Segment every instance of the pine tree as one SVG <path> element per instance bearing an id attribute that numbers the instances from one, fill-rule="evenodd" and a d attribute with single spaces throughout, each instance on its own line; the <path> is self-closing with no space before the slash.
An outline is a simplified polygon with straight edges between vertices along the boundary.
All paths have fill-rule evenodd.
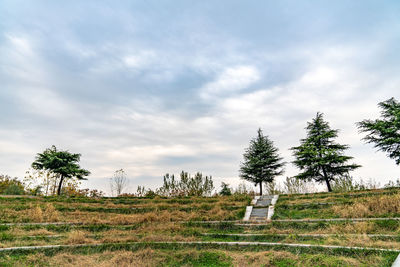
<path id="1" fill-rule="evenodd" d="M 281 175 L 284 171 L 283 169 L 284 163 L 278 153 L 278 149 L 276 148 L 271 140 L 269 140 L 268 136 L 264 136 L 261 129 L 258 130 L 258 136 L 250 141 L 250 145 L 246 150 L 243 156 L 245 161 L 241 163 L 240 173 L 240 177 L 255 184 L 260 186 L 260 195 L 262 195 L 262 183 L 264 182 L 268 183 L 273 182 L 275 176 Z"/>
<path id="2" fill-rule="evenodd" d="M 305 129 L 307 130 L 307 136 L 305 139 L 301 139 L 301 145 L 296 147 L 291 148 L 296 159 L 293 164 L 301 170 L 302 172 L 295 177 L 306 180 L 314 180 L 320 183 L 325 182 L 330 193 L 332 188 L 330 183 L 338 177 L 348 174 L 348 172 L 362 166 L 355 164 L 348 164 L 346 163 L 353 158 L 342 153 L 350 146 L 336 143 L 334 140 L 338 135 L 338 130 L 331 129 L 328 122 L 324 121 L 322 113 L 317 113 L 315 118 L 311 122 L 310 121 Z"/>
<path id="3" fill-rule="evenodd" d="M 378 104 L 378 106 L 382 109 L 381 114 L 382 119 L 370 120 L 364 120 L 358 123 L 358 127 L 360 130 L 360 132 L 364 132 L 368 134 L 362 139 L 369 143 L 375 143 L 375 147 L 382 151 L 387 153 L 390 158 L 394 159 L 397 165 L 400 165 L 400 103 L 393 98 L 392 98 Z"/>

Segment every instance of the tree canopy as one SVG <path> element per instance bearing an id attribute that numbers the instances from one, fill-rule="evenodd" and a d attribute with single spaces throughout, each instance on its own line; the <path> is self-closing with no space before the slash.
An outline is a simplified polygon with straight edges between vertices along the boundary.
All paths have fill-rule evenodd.
<path id="1" fill-rule="evenodd" d="M 338 135 L 338 130 L 330 128 L 328 122 L 324 121 L 323 114 L 318 112 L 312 122 L 309 122 L 306 128 L 307 131 L 307 137 L 300 140 L 300 146 L 292 147 L 293 154 L 296 160 L 292 163 L 302 171 L 296 177 L 300 179 L 309 180 L 314 180 L 317 182 L 325 182 L 329 191 L 333 191 L 330 182 L 335 180 L 338 177 L 345 175 L 350 171 L 360 167 L 360 165 L 346 163 L 354 157 L 346 156 L 342 153 L 349 148 L 349 146 L 336 143 L 334 140 Z"/>
<path id="2" fill-rule="evenodd" d="M 269 136 L 264 136 L 262 130 L 258 128 L 258 133 L 257 137 L 251 140 L 249 146 L 246 150 L 243 156 L 245 160 L 241 163 L 240 172 L 240 177 L 255 184 L 260 186 L 260 195 L 262 195 L 262 183 L 264 182 L 269 183 L 273 181 L 275 177 L 284 173 L 283 169 L 284 165 L 283 158 L 279 157 L 278 150 L 274 145 L 274 143 L 267 137 Z"/>
<path id="3" fill-rule="evenodd" d="M 367 119 L 357 123 L 360 132 L 366 133 L 368 134 L 362 139 L 368 143 L 374 143 L 374 147 L 381 151 L 386 152 L 390 159 L 394 159 L 398 166 L 400 163 L 400 103 L 393 98 L 387 100 L 379 103 L 378 105 L 381 109 L 381 118 L 379 119 L 371 120 Z"/>
<path id="4" fill-rule="evenodd" d="M 52 147 L 47 149 L 42 153 L 38 153 L 35 160 L 32 164 L 32 168 L 39 170 L 45 170 L 53 173 L 58 176 L 59 180 L 57 194 L 60 195 L 62 186 L 65 179 L 70 179 L 75 178 L 79 180 L 86 180 L 85 176 L 87 176 L 91 173 L 88 170 L 82 169 L 78 163 L 79 163 L 81 155 L 79 154 L 74 154 L 67 151 L 60 151 L 53 145 Z"/>

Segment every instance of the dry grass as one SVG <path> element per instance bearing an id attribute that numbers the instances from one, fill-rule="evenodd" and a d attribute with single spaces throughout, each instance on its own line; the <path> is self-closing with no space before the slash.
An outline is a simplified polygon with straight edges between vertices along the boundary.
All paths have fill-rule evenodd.
<path id="1" fill-rule="evenodd" d="M 380 216 L 388 214 L 400 214 L 400 194 L 389 196 L 377 196 L 359 199 L 358 202 L 351 205 L 340 205 L 332 207 L 333 211 L 339 216 L 348 218 L 363 217 Z"/>
<path id="2" fill-rule="evenodd" d="M 296 261 L 299 257 L 289 252 L 281 251 L 276 251 L 272 252 L 266 251 L 268 252 L 256 252 L 234 253 L 229 253 L 229 255 L 233 260 L 234 266 L 240 267 L 245 266 L 271 266 L 274 260 L 286 259 L 290 259 Z"/>
<path id="3" fill-rule="evenodd" d="M 84 244 L 91 243 L 95 242 L 91 239 L 89 238 L 87 238 L 87 233 L 78 230 L 74 230 L 69 233 L 65 242 L 67 244 Z"/>
<path id="4" fill-rule="evenodd" d="M 48 203 L 47 203 L 44 210 L 44 219 L 48 222 L 55 222 L 59 221 L 60 214 L 59 213 L 52 204 Z"/>
<path id="5" fill-rule="evenodd" d="M 14 228 L 13 227 L 12 232 L 15 236 L 41 236 L 50 235 L 54 235 L 55 233 L 43 228 L 39 229 L 29 230 L 24 230 L 20 228 Z"/>
<path id="6" fill-rule="evenodd" d="M 103 224 L 124 225 L 138 223 L 144 223 L 163 222 L 163 223 L 175 221 L 186 221 L 195 219 L 208 220 L 219 220 L 223 219 L 230 214 L 230 211 L 223 210 L 219 207 L 215 207 L 208 211 L 198 211 L 186 212 L 177 210 L 173 211 L 164 210 L 162 211 L 157 211 L 135 214 L 119 214 L 111 213 L 89 212 L 76 211 L 70 212 L 65 212 L 63 215 L 64 220 L 70 222 L 83 222 L 87 224 Z"/>
<path id="7" fill-rule="evenodd" d="M 375 227 L 373 223 L 371 222 L 356 222 L 354 223 L 350 223 L 342 225 L 338 225 L 334 224 L 330 225 L 326 232 L 330 233 L 343 234 L 366 234 L 371 233 L 374 231 Z"/>
<path id="8" fill-rule="evenodd" d="M 140 199 L 137 204 L 113 203 L 114 200 L 106 200 L 101 203 L 68 203 L 60 201 L 56 199 L 53 203 L 43 202 L 40 198 L 33 204 L 29 204 L 28 209 L 15 210 L 8 206 L 6 201 L 0 215 L 1 220 L 9 222 L 54 222 L 58 221 L 71 222 L 76 222 L 90 224 L 125 224 L 155 222 L 162 222 L 188 220 L 195 218 L 201 220 L 222 220 L 233 217 L 237 212 L 237 210 L 227 210 L 222 208 L 233 206 L 241 207 L 246 205 L 247 200 L 236 200 L 232 197 L 204 198 L 194 198 L 173 200 L 169 199 Z M 89 211 L 80 208 L 122 208 L 126 209 L 137 208 L 155 208 L 152 212 L 129 214 L 98 210 L 100 211 Z M 68 208 L 61 211 L 57 211 L 54 206 L 55 205 Z M 70 212 L 70 208 L 77 209 Z"/>
<path id="9" fill-rule="evenodd" d="M 67 253 L 61 253 L 49 258 L 43 254 L 33 254 L 28 256 L 26 263 L 35 266 L 45 265 L 52 266 L 68 266 L 85 267 L 89 266 L 106 267 L 112 267 L 117 266 L 121 267 L 136 266 L 154 266 L 161 263 L 163 258 L 159 256 L 151 249 L 144 249 L 136 252 L 126 251 L 118 251 L 118 253 L 108 251 L 100 254 L 83 255 Z M 24 263 L 18 266 L 25 266 Z"/>
<path id="10" fill-rule="evenodd" d="M 44 222 L 55 222 L 59 221 L 60 214 L 59 213 L 51 203 L 47 203 L 44 209 L 43 209 L 38 205 L 32 206 L 34 205 L 30 205 L 29 209 L 25 211 L 21 211 L 20 213 L 21 213 L 25 216 L 22 216 L 28 220 L 28 221 L 37 223 Z"/>
<path id="11" fill-rule="evenodd" d="M 37 206 L 31 206 L 27 211 L 27 217 L 31 222 L 35 222 L 38 223 L 43 222 L 43 212 L 39 205 L 35 205 Z"/>

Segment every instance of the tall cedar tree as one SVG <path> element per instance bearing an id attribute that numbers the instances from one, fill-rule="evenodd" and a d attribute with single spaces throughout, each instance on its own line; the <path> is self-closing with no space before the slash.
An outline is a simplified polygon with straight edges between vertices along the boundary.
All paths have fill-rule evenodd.
<path id="1" fill-rule="evenodd" d="M 317 113 L 315 118 L 311 122 L 310 121 L 305 129 L 307 130 L 307 136 L 305 139 L 301 139 L 301 146 L 291 148 L 296 159 L 293 164 L 301 170 L 302 172 L 295 177 L 306 180 L 314 180 L 320 183 L 325 181 L 329 192 L 333 191 L 332 190 L 330 182 L 335 180 L 335 178 L 348 174 L 348 172 L 362 166 L 354 164 L 346 164 L 352 157 L 343 155 L 343 152 L 350 147 L 349 146 L 336 143 L 334 141 L 338 134 L 338 130 L 331 129 L 328 123 L 324 121 L 322 113 Z"/>
<path id="2" fill-rule="evenodd" d="M 39 170 L 45 170 L 50 172 L 58 176 L 60 180 L 58 185 L 57 194 L 60 195 L 62 186 L 64 180 L 73 178 L 77 178 L 79 180 L 86 180 L 85 176 L 87 176 L 91 173 L 89 171 L 81 168 L 78 163 L 80 160 L 80 154 L 73 154 L 67 151 L 60 151 L 53 145 L 52 147 L 47 149 L 42 153 L 38 153 L 35 160 L 32 164 L 32 168 Z"/>
<path id="3" fill-rule="evenodd" d="M 275 176 L 282 175 L 284 172 L 283 167 L 285 164 L 282 160 L 278 153 L 278 149 L 276 148 L 271 140 L 269 140 L 268 136 L 264 136 L 260 128 L 258 131 L 258 136 L 250 141 L 249 149 L 247 148 L 243 156 L 245 161 L 241 163 L 240 174 L 241 178 L 254 183 L 255 185 L 259 184 L 260 188 L 260 195 L 262 195 L 262 183 L 264 182 L 268 183 L 273 182 Z"/>
<path id="4" fill-rule="evenodd" d="M 381 114 L 382 119 L 370 120 L 364 120 L 361 122 L 357 123 L 359 130 L 368 134 L 362 139 L 369 143 L 374 143 L 374 147 L 381 151 L 386 152 L 389 157 L 395 160 L 396 164 L 399 165 L 400 163 L 400 103 L 393 98 L 387 100 L 378 104 L 378 106 L 382 109 Z"/>

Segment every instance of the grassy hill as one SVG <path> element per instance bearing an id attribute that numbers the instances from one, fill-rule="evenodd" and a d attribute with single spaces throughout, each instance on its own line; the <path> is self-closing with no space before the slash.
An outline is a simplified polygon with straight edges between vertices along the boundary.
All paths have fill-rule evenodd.
<path id="1" fill-rule="evenodd" d="M 0 197 L 0 248 L 54 245 L 62 246 L 20 250 L 0 250 L 0 266 L 61 266 L 65 265 L 86 266 L 244 266 L 390 266 L 397 256 L 400 249 L 400 189 L 383 189 L 336 193 L 281 195 L 275 207 L 275 213 L 271 222 L 255 223 L 241 222 L 246 206 L 250 204 L 251 197 L 244 195 L 224 197 L 194 198 L 102 198 L 98 199 L 86 198 Z"/>

